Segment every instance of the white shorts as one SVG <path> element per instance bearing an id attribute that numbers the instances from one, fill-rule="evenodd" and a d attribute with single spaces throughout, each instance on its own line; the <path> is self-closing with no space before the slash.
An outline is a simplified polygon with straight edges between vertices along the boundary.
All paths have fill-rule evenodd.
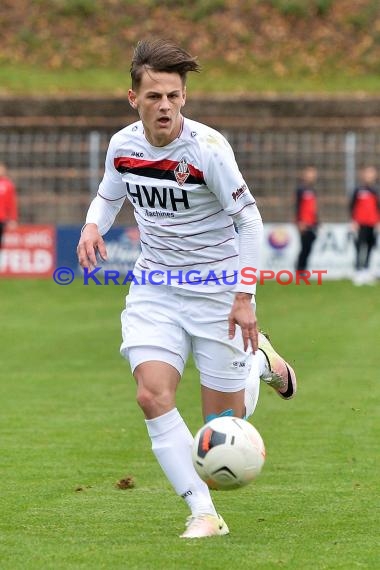
<path id="1" fill-rule="evenodd" d="M 223 392 L 235 392 L 245 388 L 245 380 L 249 373 L 251 364 L 251 350 L 245 353 L 240 327 L 236 327 L 235 339 L 228 339 L 228 317 L 233 303 L 234 293 L 230 291 L 215 293 L 196 292 L 169 286 L 139 285 L 132 284 L 126 300 L 126 307 L 121 316 L 123 342 L 120 349 L 122 356 L 129 360 L 132 370 L 145 361 L 157 360 L 169 363 L 182 375 L 189 353 L 192 352 L 196 366 L 199 371 L 202 385 Z"/>

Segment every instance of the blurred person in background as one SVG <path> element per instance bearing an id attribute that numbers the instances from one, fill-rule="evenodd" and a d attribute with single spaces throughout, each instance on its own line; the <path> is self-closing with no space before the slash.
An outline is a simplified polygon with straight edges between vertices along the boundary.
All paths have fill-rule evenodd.
<path id="1" fill-rule="evenodd" d="M 313 166 L 308 166 L 302 170 L 300 182 L 296 190 L 296 222 L 300 237 L 301 247 L 297 261 L 296 269 L 301 271 L 307 269 L 308 259 L 311 253 L 312 247 L 317 235 L 318 217 L 318 211 L 317 198 L 315 189 L 315 185 L 318 175 L 317 169 Z"/>
<path id="2" fill-rule="evenodd" d="M 17 226 L 18 213 L 16 189 L 14 184 L 8 175 L 5 164 L 0 163 L 0 251 L 2 246 L 2 240 L 5 229 L 12 229 Z"/>
<path id="3" fill-rule="evenodd" d="M 378 177 L 378 172 L 376 168 L 372 166 L 364 166 L 360 172 L 360 184 L 354 191 L 350 203 L 351 226 L 355 236 L 355 245 L 356 253 L 353 279 L 353 283 L 357 285 L 374 284 L 374 277 L 369 270 L 371 253 L 376 243 L 376 231 L 380 226 L 380 196 L 376 185 Z"/>

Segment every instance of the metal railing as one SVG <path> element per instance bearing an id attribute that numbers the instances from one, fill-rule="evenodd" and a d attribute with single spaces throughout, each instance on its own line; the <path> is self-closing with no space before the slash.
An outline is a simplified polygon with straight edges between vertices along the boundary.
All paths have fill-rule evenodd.
<path id="1" fill-rule="evenodd" d="M 230 129 L 222 131 L 233 147 L 240 169 L 257 201 L 264 219 L 269 222 L 286 222 L 294 220 L 294 192 L 301 167 L 312 164 L 317 167 L 319 174 L 317 186 L 321 220 L 327 222 L 348 220 L 348 197 L 355 184 L 358 167 L 364 164 L 378 165 L 380 154 L 380 130 L 363 129 L 357 132 L 337 130 L 319 131 L 264 130 L 259 131 Z M 102 176 L 104 161 L 108 143 L 113 131 L 67 130 L 62 129 L 50 130 L 36 128 L 32 130 L 3 129 L 0 133 L 0 161 L 6 163 L 18 190 L 21 220 L 26 223 L 50 223 L 73 224 L 82 223 L 89 202 Z M 118 223 L 133 222 L 131 209 L 128 205 L 118 219 Z"/>

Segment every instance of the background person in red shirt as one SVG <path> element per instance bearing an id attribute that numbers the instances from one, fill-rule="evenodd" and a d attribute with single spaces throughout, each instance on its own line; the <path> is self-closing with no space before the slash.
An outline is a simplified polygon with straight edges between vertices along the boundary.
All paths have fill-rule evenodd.
<path id="1" fill-rule="evenodd" d="M 355 245 L 356 249 L 355 270 L 353 282 L 358 285 L 374 283 L 374 279 L 369 270 L 371 252 L 376 243 L 376 229 L 380 224 L 380 200 L 379 193 L 376 187 L 378 175 L 377 169 L 372 166 L 366 166 L 360 170 L 360 184 L 354 191 L 350 203 L 350 208 L 352 229 L 355 234 Z"/>
<path id="2" fill-rule="evenodd" d="M 0 250 L 2 243 L 2 239 L 5 227 L 11 228 L 17 225 L 18 214 L 16 190 L 15 186 L 7 174 L 6 166 L 2 163 L 0 163 Z"/>
<path id="3" fill-rule="evenodd" d="M 317 199 L 315 188 L 314 189 L 318 174 L 317 169 L 313 166 L 308 166 L 302 171 L 300 183 L 296 191 L 296 221 L 300 236 L 301 243 L 301 247 L 296 266 L 296 270 L 305 270 L 307 267 L 308 259 L 312 249 L 313 243 L 316 239 L 318 222 Z"/>

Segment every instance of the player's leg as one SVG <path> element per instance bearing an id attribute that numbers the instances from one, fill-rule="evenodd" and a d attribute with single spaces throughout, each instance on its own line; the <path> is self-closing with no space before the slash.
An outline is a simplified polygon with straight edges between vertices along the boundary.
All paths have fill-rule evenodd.
<path id="1" fill-rule="evenodd" d="M 201 386 L 202 400 L 202 408 L 204 420 L 208 421 L 214 417 L 224 415 L 229 415 L 248 419 L 253 413 L 257 405 L 259 395 L 260 383 L 259 360 L 256 355 L 252 355 L 252 364 L 248 374 L 244 381 L 244 389 L 238 392 L 231 393 L 218 391 L 203 385 Z M 228 385 L 231 382 L 227 379 L 223 381 Z M 219 379 L 218 385 L 221 385 Z"/>
<path id="2" fill-rule="evenodd" d="M 218 389 L 207 387 L 201 384 L 202 410 L 205 423 L 215 417 L 226 415 L 244 417 L 245 410 L 244 405 L 244 383 L 243 381 L 241 389 L 236 392 L 222 392 Z M 229 533 L 228 527 L 221 516 L 217 513 L 210 515 L 208 514 L 188 517 L 187 528 L 181 536 L 184 538 L 199 538 L 205 536 L 225 535 Z M 220 377 L 215 378 L 215 386 L 219 387 Z M 230 383 L 228 378 L 226 382 L 230 390 Z M 207 376 L 207 381 L 211 381 L 211 377 Z"/>
<path id="3" fill-rule="evenodd" d="M 371 252 L 376 243 L 374 228 L 367 225 L 366 230 L 365 240 L 366 242 L 366 253 L 364 262 L 364 266 L 367 270 L 369 269 Z"/>
<path id="4" fill-rule="evenodd" d="M 362 275 L 362 231 L 360 225 L 357 231 L 354 236 L 355 257 L 354 270 L 352 280 L 355 285 L 363 285 L 362 280 L 363 282 Z"/>
<path id="5" fill-rule="evenodd" d="M 371 273 L 370 268 L 370 263 L 371 253 L 373 248 L 376 244 L 376 237 L 374 227 L 368 226 L 364 227 L 365 242 L 363 268 L 364 268 L 363 275 L 363 283 L 369 285 L 374 284 L 375 280 Z"/>
<path id="6" fill-rule="evenodd" d="M 312 249 L 313 242 L 315 241 L 316 237 L 314 230 L 306 230 L 301 233 L 301 249 L 298 260 L 297 266 L 297 270 L 301 271 L 306 269 L 308 264 L 308 260 Z"/>
<path id="7" fill-rule="evenodd" d="M 175 405 L 175 394 L 180 378 L 180 373 L 175 367 L 162 361 L 148 361 L 140 364 L 134 369 L 134 374 L 137 384 L 137 401 L 144 413 L 147 429 L 152 442 L 152 450 L 165 474 L 173 486 L 178 495 L 184 498 L 191 510 L 193 516 L 205 514 L 216 514 L 207 486 L 200 480 L 194 469 L 191 457 L 193 438 Z M 132 367 L 136 359 L 141 360 L 141 355 L 144 350 L 157 355 L 157 349 L 130 348 L 130 360 Z M 161 358 L 166 358 L 164 353 Z"/>
<path id="8" fill-rule="evenodd" d="M 362 271 L 365 267 L 365 262 L 367 251 L 366 235 L 366 231 L 364 226 L 359 226 L 357 238 L 357 270 Z"/>
<path id="9" fill-rule="evenodd" d="M 147 428 L 152 444 L 152 449 L 163 471 L 179 496 L 183 498 L 189 506 L 192 519 L 203 519 L 207 522 L 198 532 L 198 536 L 208 536 L 222 533 L 215 527 L 214 520 L 217 516 L 207 485 L 200 479 L 193 466 L 191 455 L 193 438 L 184 421 L 175 406 L 175 394 L 189 352 L 189 339 L 181 327 L 174 322 L 170 315 L 172 309 L 177 315 L 180 308 L 175 306 L 175 301 L 148 287 L 144 286 L 140 289 L 134 289 L 128 298 L 126 309 L 122 315 L 123 342 L 121 348 L 121 354 L 129 360 L 137 382 L 137 400 L 145 415 Z M 144 347 L 143 342 L 152 344 Z"/>
<path id="10" fill-rule="evenodd" d="M 250 366 L 251 354 L 244 352 L 242 337 L 239 329 L 234 339 L 228 339 L 228 316 L 233 302 L 233 293 L 229 292 L 214 294 L 192 294 L 189 299 L 184 291 L 183 296 L 183 325 L 192 339 L 192 350 L 195 363 L 200 373 L 202 405 L 204 422 L 220 415 L 231 415 L 244 418 L 245 412 L 244 397 L 246 376 Z M 183 536 L 191 538 L 198 537 L 205 529 L 209 529 L 210 534 L 228 534 L 228 528 L 222 518 L 218 515 L 207 519 L 197 518 L 190 519 L 188 527 Z"/>
<path id="11" fill-rule="evenodd" d="M 245 409 L 244 396 L 245 390 L 244 388 L 236 392 L 223 392 L 201 385 L 201 394 L 203 418 L 205 422 L 209 421 L 215 417 L 226 415 L 242 418 L 245 416 Z M 218 385 L 220 381 L 218 378 Z"/>
<path id="12" fill-rule="evenodd" d="M 298 258 L 296 269 L 299 271 L 304 270 L 306 269 L 307 261 L 309 250 L 308 235 L 306 230 L 301 232 L 300 231 L 300 236 L 301 246 Z"/>
<path id="13" fill-rule="evenodd" d="M 247 418 L 253 414 L 258 401 L 260 384 L 259 361 L 258 356 L 244 351 L 241 332 L 239 326 L 233 340 L 228 338 L 228 316 L 233 300 L 234 292 L 225 292 L 217 295 L 213 294 L 194 296 L 191 306 L 186 307 L 186 316 L 194 313 L 189 332 L 192 336 L 193 352 L 196 364 L 201 374 L 201 382 L 204 395 L 203 402 L 203 414 L 205 419 L 224 413 Z M 239 390 L 243 390 L 243 399 L 241 394 Z"/>

